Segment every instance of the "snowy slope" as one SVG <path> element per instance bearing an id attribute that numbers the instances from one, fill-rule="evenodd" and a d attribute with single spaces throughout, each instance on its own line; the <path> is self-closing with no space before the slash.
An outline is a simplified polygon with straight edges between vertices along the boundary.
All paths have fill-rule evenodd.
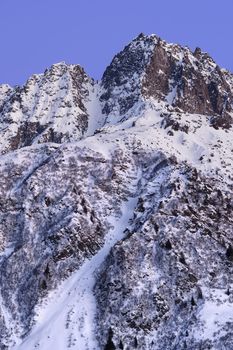
<path id="1" fill-rule="evenodd" d="M 93 293 L 93 289 L 95 282 L 95 273 L 106 258 L 114 244 L 123 238 L 125 229 L 130 225 L 129 220 L 132 219 L 135 206 L 137 202 L 137 198 L 129 198 L 127 202 L 123 203 L 121 210 L 121 216 L 118 218 L 109 218 L 109 222 L 112 227 L 105 239 L 104 245 L 93 258 L 83 263 L 82 267 L 60 286 L 57 290 L 50 294 L 44 303 L 38 306 L 38 310 L 35 319 L 36 325 L 22 344 L 17 345 L 12 349 L 19 349 L 30 350 L 34 348 L 46 350 L 47 349 L 55 349 L 59 350 L 68 349 L 97 349 L 98 345 L 96 339 L 94 326 L 95 322 L 96 302 Z"/>
<path id="2" fill-rule="evenodd" d="M 79 65 L 68 65 L 62 62 L 52 66 L 42 74 L 34 75 L 29 79 L 23 87 L 18 87 L 11 89 L 7 86 L 1 86 L 0 95 L 0 116 L 1 124 L 0 131 L 1 137 L 0 148 L 1 154 L 21 147 L 39 143 L 50 142 L 62 143 L 63 142 L 81 139 L 85 133 L 93 133 L 96 127 L 104 124 L 98 101 L 98 95 L 99 87 L 84 71 Z"/>

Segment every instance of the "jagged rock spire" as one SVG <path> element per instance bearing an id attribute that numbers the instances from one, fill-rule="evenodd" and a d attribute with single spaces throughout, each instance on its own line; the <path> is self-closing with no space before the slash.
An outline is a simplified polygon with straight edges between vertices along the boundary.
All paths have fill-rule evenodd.
<path id="1" fill-rule="evenodd" d="M 115 56 L 110 65 L 106 70 L 103 76 L 102 83 L 104 90 L 100 100 L 104 101 L 103 110 L 104 113 L 114 115 L 118 114 L 123 115 L 129 111 L 140 99 L 152 99 L 161 100 L 181 109 L 185 112 L 215 116 L 213 124 L 226 127 L 230 127 L 232 121 L 231 114 L 233 110 L 233 80 L 232 75 L 220 69 L 208 54 L 203 53 L 198 47 L 193 54 L 189 48 L 174 44 L 169 44 L 154 35 L 147 36 L 142 33 L 128 45 L 120 53 Z"/>

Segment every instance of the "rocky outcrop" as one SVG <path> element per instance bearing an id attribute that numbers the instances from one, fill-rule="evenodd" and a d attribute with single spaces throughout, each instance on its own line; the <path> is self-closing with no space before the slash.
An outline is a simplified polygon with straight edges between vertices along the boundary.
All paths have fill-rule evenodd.
<path id="1" fill-rule="evenodd" d="M 232 320 L 218 324 L 218 332 L 214 331 L 215 326 L 210 331 L 209 337 L 205 334 L 203 322 L 204 318 L 212 317 L 211 311 L 202 318 L 200 310 L 211 301 L 219 305 L 219 311 L 224 308 L 223 300 L 232 303 L 232 271 L 233 267 L 231 257 L 232 213 L 233 208 L 231 192 L 222 192 L 214 179 L 205 179 L 196 170 L 185 167 L 179 167 L 179 178 L 174 177 L 172 181 L 163 177 L 164 183 L 158 189 L 162 194 L 158 203 L 152 203 L 150 197 L 146 193 L 146 187 L 142 192 L 138 206 L 135 212 L 135 226 L 127 235 L 124 241 L 120 242 L 111 253 L 99 273 L 95 289 L 98 305 L 98 328 L 99 339 L 102 349 L 108 342 L 110 329 L 113 349 L 222 349 L 223 344 L 229 349 L 233 347 L 233 339 L 231 331 Z M 158 174 L 151 176 L 147 181 L 156 181 Z M 180 177 L 182 173 L 186 177 L 185 186 Z M 221 291 L 216 297 L 214 291 Z"/>
<path id="2" fill-rule="evenodd" d="M 185 112 L 215 116 L 213 123 L 214 126 L 228 128 L 232 125 L 233 99 L 232 75 L 225 71 L 220 69 L 208 54 L 203 52 L 198 47 L 193 54 L 189 48 L 167 43 L 154 35 L 148 36 L 141 34 L 121 52 L 115 56 L 112 62 L 103 75 L 102 84 L 105 92 L 101 96 L 101 101 L 104 101 L 103 108 L 103 113 L 113 116 L 115 112 L 123 116 L 127 112 L 142 99 L 146 100 L 151 98 L 169 103 L 172 106 L 177 107 Z"/>
<path id="3" fill-rule="evenodd" d="M 100 100 L 103 104 L 103 113 L 112 116 L 122 116 L 128 112 L 140 99 L 141 95 L 141 80 L 146 68 L 149 63 L 151 54 L 156 44 L 157 40 L 156 36 L 150 36 L 146 37 L 140 33 L 139 37 L 134 40 L 121 52 L 114 57 L 111 63 L 107 68 L 102 77 L 101 84 L 103 91 L 102 95 L 100 96 Z"/>
<path id="4" fill-rule="evenodd" d="M 113 158 L 109 160 L 100 153 L 80 148 L 76 145 L 64 147 L 57 149 L 46 145 L 39 147 L 22 149 L 8 157 L 1 157 L 1 165 L 0 242 L 1 246 L 0 265 L 1 276 L 0 278 L 2 303 L 2 315 L 7 312 L 14 321 L 15 333 L 22 336 L 30 329 L 33 316 L 34 307 L 42 297 L 81 266 L 85 259 L 89 258 L 97 252 L 103 244 L 104 238 L 110 227 L 107 219 L 109 215 L 119 215 L 121 202 L 131 194 L 127 186 L 132 180 L 125 178 L 125 171 L 135 173 L 135 160 L 125 156 L 118 150 L 114 153 Z M 10 320 L 2 318 L 0 325 L 1 334 L 0 349 L 5 344 L 9 344 L 14 341 L 8 334 L 10 325 L 5 322 Z"/>
<path id="5" fill-rule="evenodd" d="M 44 74 L 32 76 L 23 87 L 17 87 L 4 93 L 6 98 L 1 102 L 0 113 L 1 127 L 0 131 L 1 139 L 1 151 L 5 153 L 25 146 L 29 146 L 35 143 L 44 143 L 49 142 L 60 143 L 68 141 L 80 139 L 88 127 L 88 116 L 87 105 L 90 93 L 94 88 L 94 83 L 92 79 L 88 77 L 82 68 L 78 65 L 68 65 L 64 63 L 59 63 L 46 70 Z"/>
<path id="6" fill-rule="evenodd" d="M 178 107 L 186 112 L 209 115 L 216 115 L 222 118 L 232 112 L 233 101 L 232 88 L 228 83 L 223 72 L 207 54 L 198 49 L 193 53 L 187 48 L 183 48 L 177 45 L 168 45 L 161 40 L 155 47 L 149 66 L 147 68 L 143 88 L 146 96 L 155 98 L 164 99 L 173 105 Z"/>

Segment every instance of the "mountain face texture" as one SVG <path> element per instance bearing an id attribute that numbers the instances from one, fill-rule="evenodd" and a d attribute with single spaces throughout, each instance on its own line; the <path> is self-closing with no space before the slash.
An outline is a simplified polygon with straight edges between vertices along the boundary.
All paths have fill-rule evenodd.
<path id="1" fill-rule="evenodd" d="M 197 48 L 193 53 L 189 48 L 167 43 L 156 36 L 141 34 L 113 58 L 99 83 L 91 79 L 79 65 L 56 64 L 39 75 L 34 75 L 21 87 L 0 86 L 0 336 L 0 350 L 64 350 L 68 349 L 85 350 L 233 350 L 233 89 L 233 75 L 217 65 L 209 55 Z"/>

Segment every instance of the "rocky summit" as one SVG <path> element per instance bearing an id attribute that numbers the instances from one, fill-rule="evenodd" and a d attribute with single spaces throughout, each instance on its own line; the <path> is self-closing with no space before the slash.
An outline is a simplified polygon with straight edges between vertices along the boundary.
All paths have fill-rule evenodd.
<path id="1" fill-rule="evenodd" d="M 55 64 L 42 74 L 34 75 L 22 86 L 0 85 L 0 335 L 0 350 L 64 350 L 68 349 L 85 350 L 233 350 L 233 82 L 233 75 L 217 65 L 209 55 L 197 48 L 193 53 L 189 48 L 167 43 L 157 36 L 141 34 L 112 59 L 99 83 L 89 77 L 79 65 Z"/>

